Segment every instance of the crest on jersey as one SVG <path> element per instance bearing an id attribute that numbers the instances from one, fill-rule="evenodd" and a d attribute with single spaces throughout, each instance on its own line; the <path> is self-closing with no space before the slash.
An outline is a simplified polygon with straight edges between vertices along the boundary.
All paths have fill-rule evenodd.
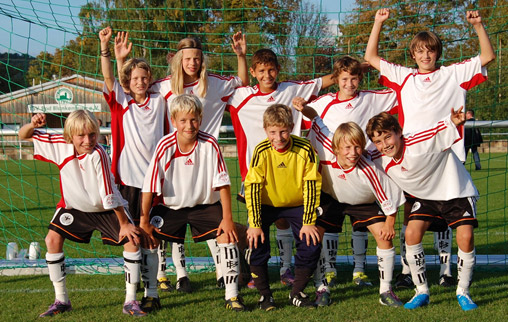
<path id="1" fill-rule="evenodd" d="M 387 209 L 389 211 L 393 209 L 394 208 L 392 202 L 389 200 L 384 200 L 386 201 L 382 202 L 382 207 L 383 209 Z"/>
<path id="2" fill-rule="evenodd" d="M 151 218 L 150 223 L 151 224 L 155 227 L 160 229 L 163 226 L 164 222 L 163 218 L 159 216 L 155 216 Z"/>
<path id="3" fill-rule="evenodd" d="M 104 200 L 104 204 L 108 206 L 112 206 L 114 202 L 114 196 L 113 194 L 109 194 L 111 195 L 106 196 Z"/>
<path id="4" fill-rule="evenodd" d="M 219 181 L 224 183 L 228 183 L 230 180 L 229 181 L 229 176 L 227 172 L 223 172 L 219 174 Z"/>
<path id="5" fill-rule="evenodd" d="M 411 212 L 414 212 L 421 208 L 421 203 L 417 201 L 417 202 L 414 203 L 412 207 Z"/>
<path id="6" fill-rule="evenodd" d="M 72 224 L 74 220 L 74 218 L 72 214 L 68 213 L 63 213 L 60 217 L 60 223 L 65 226 L 68 226 Z"/>

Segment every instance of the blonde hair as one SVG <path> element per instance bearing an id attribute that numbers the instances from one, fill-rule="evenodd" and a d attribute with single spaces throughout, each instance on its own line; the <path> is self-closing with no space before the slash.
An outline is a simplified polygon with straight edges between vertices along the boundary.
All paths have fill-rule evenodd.
<path id="1" fill-rule="evenodd" d="M 120 82 L 121 86 L 125 89 L 130 89 L 130 85 L 131 75 L 134 68 L 138 68 L 146 70 L 149 76 L 149 82 L 151 82 L 152 74 L 151 68 L 147 61 L 141 58 L 132 58 L 127 60 L 123 66 L 120 71 Z"/>
<path id="2" fill-rule="evenodd" d="M 336 130 L 332 139 L 332 148 L 335 153 L 338 153 L 340 143 L 346 141 L 358 144 L 363 150 L 366 144 L 366 140 L 365 135 L 359 125 L 354 122 L 347 122 L 341 124 Z"/>
<path id="3" fill-rule="evenodd" d="M 175 97 L 172 101 L 170 105 L 170 115 L 172 119 L 176 118 L 177 113 L 181 112 L 194 114 L 198 116 L 198 119 L 201 123 L 203 111 L 203 107 L 201 102 L 197 96 L 189 94 L 182 94 Z"/>
<path id="4" fill-rule="evenodd" d="M 201 66 L 199 72 L 199 82 L 197 94 L 201 97 L 205 97 L 207 93 L 208 82 L 206 62 L 202 51 L 202 47 L 200 41 L 194 38 L 184 38 L 178 43 L 177 47 L 177 51 L 175 55 L 169 59 L 168 63 L 170 64 L 171 72 L 171 89 L 174 94 L 179 95 L 184 93 L 184 71 L 182 66 L 183 50 L 186 49 L 196 49 L 200 50 L 201 54 Z"/>
<path id="5" fill-rule="evenodd" d="M 267 129 L 266 128 L 270 126 L 276 126 L 287 127 L 292 130 L 294 125 L 292 110 L 287 106 L 283 104 L 273 104 L 266 109 L 263 115 L 263 128 Z"/>
<path id="6" fill-rule="evenodd" d="M 95 133 L 98 135 L 100 132 L 99 126 L 94 114 L 89 111 L 85 110 L 76 110 L 69 114 L 65 122 L 63 135 L 66 142 L 68 143 L 72 143 L 72 137 L 77 134 L 83 133 L 83 131 L 87 131 L 90 133 Z"/>

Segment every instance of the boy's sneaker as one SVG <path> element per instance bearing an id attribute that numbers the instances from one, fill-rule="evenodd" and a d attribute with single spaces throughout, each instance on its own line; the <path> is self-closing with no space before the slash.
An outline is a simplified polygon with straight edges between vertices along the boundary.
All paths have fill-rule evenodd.
<path id="1" fill-rule="evenodd" d="M 286 269 L 286 270 L 282 276 L 281 274 L 281 283 L 286 286 L 291 288 L 294 282 L 294 277 L 290 269 Z"/>
<path id="2" fill-rule="evenodd" d="M 314 308 L 316 307 L 316 304 L 312 301 L 310 300 L 309 296 L 302 292 L 300 292 L 294 296 L 292 296 L 290 292 L 289 297 L 289 299 L 291 304 L 297 307 L 301 307 Z"/>
<path id="3" fill-rule="evenodd" d="M 244 305 L 241 297 L 239 296 L 235 297 L 233 297 L 225 301 L 225 307 L 230 310 L 237 311 L 237 312 L 244 311 L 246 310 L 245 305 Z"/>
<path id="4" fill-rule="evenodd" d="M 472 300 L 470 296 L 470 294 L 460 294 L 462 295 L 457 295 L 457 299 L 459 304 L 464 311 L 467 311 L 475 309 L 478 307 Z"/>
<path id="5" fill-rule="evenodd" d="M 451 276 L 445 275 L 441 275 L 439 279 L 439 285 L 445 287 L 450 287 L 456 285 L 455 279 Z"/>
<path id="6" fill-rule="evenodd" d="M 248 288 L 251 289 L 256 289 L 255 283 L 253 279 L 254 278 L 251 278 L 247 285 Z"/>
<path id="7" fill-rule="evenodd" d="M 163 278 L 159 278 L 157 282 L 158 288 L 160 290 L 164 292 L 170 292 L 174 290 L 174 288 L 171 284 L 171 282 L 165 277 L 161 277 Z"/>
<path id="8" fill-rule="evenodd" d="M 315 302 L 316 306 L 321 307 L 328 306 L 331 304 L 331 300 L 330 293 L 324 289 L 320 291 L 317 291 L 316 294 L 316 298 Z"/>
<path id="9" fill-rule="evenodd" d="M 400 299 L 396 296 L 392 290 L 388 291 L 380 294 L 380 298 L 379 300 L 380 304 L 387 306 L 394 307 L 401 307 L 403 304 Z"/>
<path id="10" fill-rule="evenodd" d="M 192 291 L 192 290 L 189 278 L 186 276 L 183 277 L 179 279 L 178 280 L 176 284 L 176 290 L 180 292 L 187 293 L 191 293 Z"/>
<path id="11" fill-rule="evenodd" d="M 262 295 L 259 300 L 258 303 L 259 310 L 260 309 L 266 311 L 270 311 L 276 309 L 275 301 L 274 300 L 272 296 L 266 297 Z"/>
<path id="12" fill-rule="evenodd" d="M 335 285 L 337 276 L 336 273 L 337 272 L 332 271 L 330 272 L 325 273 L 325 277 L 327 281 L 329 287 L 331 287 Z"/>
<path id="13" fill-rule="evenodd" d="M 217 280 L 216 285 L 216 287 L 219 289 L 223 289 L 225 288 L 225 284 L 224 279 L 225 278 L 221 277 Z"/>
<path id="14" fill-rule="evenodd" d="M 146 316 L 146 312 L 142 311 L 139 305 L 139 302 L 134 300 L 135 301 L 132 301 L 124 303 L 123 310 L 122 312 L 125 314 L 133 316 Z"/>
<path id="15" fill-rule="evenodd" d="M 404 303 L 404 308 L 409 309 L 414 309 L 428 305 L 430 301 L 430 298 L 428 294 L 423 293 L 419 293 L 417 292 L 410 301 L 405 304 Z"/>
<path id="16" fill-rule="evenodd" d="M 147 313 L 151 313 L 153 311 L 161 309 L 160 299 L 157 297 L 158 298 L 150 297 L 143 297 L 141 303 L 141 310 Z"/>
<path id="17" fill-rule="evenodd" d="M 72 310 L 71 302 L 69 301 L 68 303 L 64 303 L 58 300 L 54 300 L 56 301 L 51 305 L 49 307 L 47 311 L 39 315 L 39 317 L 51 317 L 61 313 L 67 312 Z"/>
<path id="18" fill-rule="evenodd" d="M 406 289 L 404 288 L 410 289 L 414 288 L 414 284 L 412 280 L 411 274 L 403 274 L 401 273 L 397 275 L 395 285 L 394 283 L 395 288 L 397 288 Z"/>
<path id="19" fill-rule="evenodd" d="M 360 287 L 371 287 L 373 284 L 368 280 L 368 276 L 365 273 L 361 272 L 357 272 L 353 274 L 353 283 Z"/>

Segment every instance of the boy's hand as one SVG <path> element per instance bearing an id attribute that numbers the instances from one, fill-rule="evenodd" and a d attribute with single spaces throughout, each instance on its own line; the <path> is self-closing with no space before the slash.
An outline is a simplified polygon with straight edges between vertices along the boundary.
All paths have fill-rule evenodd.
<path id="1" fill-rule="evenodd" d="M 389 9 L 387 8 L 382 8 L 377 11 L 375 17 L 375 22 L 381 23 L 381 24 L 389 18 Z"/>
<path id="2" fill-rule="evenodd" d="M 306 240 L 307 246 L 311 246 L 310 245 L 312 239 L 313 245 L 317 245 L 320 241 L 320 235 L 318 230 L 316 226 L 314 225 L 303 225 L 300 231 L 300 233 L 299 237 L 302 241 Z"/>
<path id="3" fill-rule="evenodd" d="M 237 56 L 246 56 L 247 52 L 247 46 L 245 34 L 244 36 L 241 31 L 238 32 L 233 35 L 232 41 L 233 39 L 232 48 L 233 50 Z"/>
<path id="4" fill-rule="evenodd" d="M 141 223 L 139 227 L 144 234 L 146 234 L 146 239 L 144 247 L 152 249 L 158 246 L 158 242 L 156 238 L 153 235 L 153 230 L 157 230 L 152 224 L 148 223 Z"/>
<path id="5" fill-rule="evenodd" d="M 265 239 L 264 233 L 263 232 L 261 228 L 257 228 L 249 227 L 247 230 L 247 236 L 249 247 L 250 249 L 259 247 L 258 246 L 258 240 L 260 237 L 261 243 L 264 243 Z"/>
<path id="6" fill-rule="evenodd" d="M 299 111 L 306 117 L 310 120 L 312 120 L 316 117 L 318 116 L 317 112 L 311 107 L 307 105 L 306 106 L 307 102 L 304 98 L 300 97 L 295 97 L 292 102 L 295 109 Z"/>
<path id="7" fill-rule="evenodd" d="M 381 239 L 387 241 L 393 240 L 394 236 L 395 238 L 395 234 L 394 225 L 387 222 L 386 220 L 385 222 L 379 233 Z"/>
<path id="8" fill-rule="evenodd" d="M 228 239 L 227 243 L 234 243 L 238 242 L 238 236 L 235 223 L 231 220 L 227 220 L 223 219 L 220 224 L 217 231 L 217 236 L 219 236 L 223 233 L 224 234 L 228 237 Z"/>
<path id="9" fill-rule="evenodd" d="M 39 114 L 34 115 L 31 120 L 31 123 L 34 128 L 39 128 L 44 126 L 45 124 L 46 126 L 46 115 L 42 113 L 37 113 Z"/>
<path id="10" fill-rule="evenodd" d="M 102 44 L 108 44 L 112 36 L 112 31 L 111 27 L 108 26 L 100 31 L 99 33 L 99 37 Z"/>
<path id="11" fill-rule="evenodd" d="M 118 61 L 120 58 L 123 62 L 130 53 L 132 49 L 132 42 L 128 42 L 129 32 L 125 32 L 121 31 L 123 32 L 118 32 L 116 38 L 115 36 L 114 45 L 115 57 Z"/>
<path id="12" fill-rule="evenodd" d="M 462 112 L 463 106 L 461 106 L 456 112 L 452 107 L 451 112 L 450 120 L 457 126 L 464 124 L 466 120 L 465 118 L 465 114 L 466 113 Z"/>
<path id="13" fill-rule="evenodd" d="M 129 241 L 135 245 L 139 245 L 140 243 L 139 233 L 140 234 L 139 228 L 130 223 L 126 224 L 120 225 L 119 240 L 121 240 L 125 237 L 127 237 Z"/>
<path id="14" fill-rule="evenodd" d="M 466 12 L 466 16 L 468 23 L 469 23 L 474 26 L 475 25 L 483 23 L 480 15 L 478 11 L 468 11 Z"/>
<path id="15" fill-rule="evenodd" d="M 302 112 L 307 102 L 303 97 L 295 97 L 292 101 L 294 108 L 300 112 Z"/>

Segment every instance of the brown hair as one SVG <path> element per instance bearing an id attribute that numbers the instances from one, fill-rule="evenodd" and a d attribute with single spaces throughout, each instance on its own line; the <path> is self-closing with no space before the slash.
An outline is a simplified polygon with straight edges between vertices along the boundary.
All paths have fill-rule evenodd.
<path id="1" fill-rule="evenodd" d="M 366 143 L 365 135 L 359 125 L 354 122 L 347 122 L 341 124 L 336 130 L 333 136 L 332 141 L 332 149 L 336 154 L 338 150 L 341 142 L 348 141 L 352 143 L 355 143 L 362 147 L 362 151 L 365 147 Z"/>
<path id="2" fill-rule="evenodd" d="M 276 126 L 287 127 L 292 130 L 294 125 L 292 110 L 287 106 L 283 104 L 273 104 L 266 109 L 263 115 L 263 128 L 267 129 L 266 128 L 270 126 Z"/>
<path id="3" fill-rule="evenodd" d="M 416 34 L 411 41 L 409 47 L 410 53 L 412 58 L 414 58 L 416 50 L 423 47 L 436 52 L 437 54 L 436 60 L 440 60 L 439 59 L 442 53 L 442 43 L 439 37 L 434 33 L 430 31 L 423 31 Z"/>
<path id="4" fill-rule="evenodd" d="M 352 75 L 358 75 L 361 80 L 363 76 L 363 72 L 361 64 L 358 60 L 349 56 L 344 56 L 334 63 L 333 68 L 332 80 L 337 81 L 338 77 L 341 72 L 345 71 Z"/>
<path id="5" fill-rule="evenodd" d="M 130 89 L 130 85 L 131 75 L 134 68 L 138 68 L 146 70 L 149 76 L 149 82 L 151 82 L 152 73 L 151 68 L 147 61 L 141 58 L 132 58 L 127 60 L 123 66 L 120 72 L 120 83 L 124 89 Z"/>
<path id="6" fill-rule="evenodd" d="M 268 49 L 261 49 L 256 51 L 252 57 L 251 68 L 255 69 L 258 64 L 272 64 L 278 69 L 276 70 L 280 70 L 280 66 L 278 61 L 277 56 L 272 50 Z"/>
<path id="7" fill-rule="evenodd" d="M 402 133 L 402 129 L 397 119 L 392 115 L 386 112 L 383 112 L 371 118 L 368 123 L 366 128 L 366 132 L 369 138 L 372 140 L 373 136 L 376 134 L 384 133 L 392 131 L 396 133 Z"/>

